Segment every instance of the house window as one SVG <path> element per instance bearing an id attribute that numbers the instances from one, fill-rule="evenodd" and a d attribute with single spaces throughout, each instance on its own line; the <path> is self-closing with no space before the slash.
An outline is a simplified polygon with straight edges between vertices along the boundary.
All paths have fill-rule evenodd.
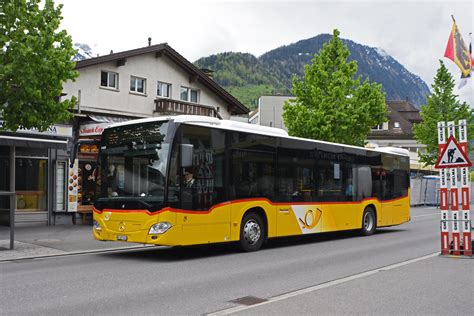
<path id="1" fill-rule="evenodd" d="M 157 84 L 157 96 L 158 96 L 166 98 L 170 98 L 171 94 L 171 84 L 158 81 Z"/>
<path id="2" fill-rule="evenodd" d="M 199 102 L 199 91 L 188 87 L 181 87 L 180 94 L 180 98 L 181 100 L 190 102 L 197 103 Z"/>
<path id="3" fill-rule="evenodd" d="M 130 91 L 133 92 L 142 93 L 142 94 L 146 93 L 146 79 L 137 77 L 131 76 L 130 85 Z"/>
<path id="4" fill-rule="evenodd" d="M 111 72 L 107 71 L 101 71 L 101 86 L 115 89 L 118 89 L 118 73 Z"/>
<path id="5" fill-rule="evenodd" d="M 396 121 L 394 123 L 394 128 L 400 128 L 400 123 Z"/>

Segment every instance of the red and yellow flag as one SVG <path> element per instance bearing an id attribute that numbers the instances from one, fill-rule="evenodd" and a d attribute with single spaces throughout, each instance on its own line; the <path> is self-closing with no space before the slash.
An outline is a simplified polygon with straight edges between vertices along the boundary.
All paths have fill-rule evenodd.
<path id="1" fill-rule="evenodd" d="M 472 62 L 470 54 L 468 49 L 464 42 L 456 24 L 454 21 L 451 33 L 449 37 L 444 56 L 452 60 L 461 70 L 463 76 L 467 76 L 471 73 L 472 69 Z"/>

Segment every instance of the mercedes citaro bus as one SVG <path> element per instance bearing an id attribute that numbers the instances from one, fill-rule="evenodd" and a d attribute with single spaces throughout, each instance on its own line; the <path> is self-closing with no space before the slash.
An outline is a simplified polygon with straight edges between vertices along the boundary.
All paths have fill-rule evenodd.
<path id="1" fill-rule="evenodd" d="M 238 242 L 245 251 L 257 251 L 268 238 L 358 229 L 364 235 L 371 235 L 376 228 L 401 224 L 410 220 L 409 193 L 409 151 L 397 148 L 371 149 L 292 137 L 282 130 L 208 117 L 184 115 L 143 119 L 114 124 L 104 130 L 100 145 L 96 197 L 93 212 L 93 235 L 96 240 L 129 242 L 173 246 L 229 242 Z"/>

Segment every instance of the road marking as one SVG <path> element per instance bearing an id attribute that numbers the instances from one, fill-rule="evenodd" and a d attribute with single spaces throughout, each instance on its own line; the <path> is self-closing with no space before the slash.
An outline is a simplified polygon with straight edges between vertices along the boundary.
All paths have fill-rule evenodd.
<path id="1" fill-rule="evenodd" d="M 208 316 L 227 315 L 239 312 L 248 310 L 257 307 L 291 298 L 301 295 L 316 291 L 333 286 L 369 276 L 370 276 L 382 271 L 386 271 L 401 267 L 409 264 L 432 258 L 438 256 L 440 252 L 436 252 L 431 254 L 416 258 L 368 271 L 332 281 L 287 293 L 270 298 L 266 301 L 261 303 L 249 306 L 238 306 L 223 310 L 212 313 L 207 314 Z"/>
<path id="2" fill-rule="evenodd" d="M 440 213 L 434 213 L 432 214 L 421 215 L 413 216 L 410 217 L 414 218 L 422 217 L 431 216 L 436 216 L 434 215 L 440 216 Z"/>

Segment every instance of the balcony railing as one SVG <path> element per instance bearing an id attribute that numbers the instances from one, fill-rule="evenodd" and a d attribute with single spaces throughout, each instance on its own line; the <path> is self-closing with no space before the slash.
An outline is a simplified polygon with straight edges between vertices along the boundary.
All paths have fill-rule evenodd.
<path id="1" fill-rule="evenodd" d="M 161 115 L 175 115 L 179 114 L 194 115 L 198 115 L 214 117 L 221 118 L 221 117 L 217 110 L 212 106 L 187 102 L 185 101 L 163 98 L 155 98 L 155 109 L 154 113 Z"/>

